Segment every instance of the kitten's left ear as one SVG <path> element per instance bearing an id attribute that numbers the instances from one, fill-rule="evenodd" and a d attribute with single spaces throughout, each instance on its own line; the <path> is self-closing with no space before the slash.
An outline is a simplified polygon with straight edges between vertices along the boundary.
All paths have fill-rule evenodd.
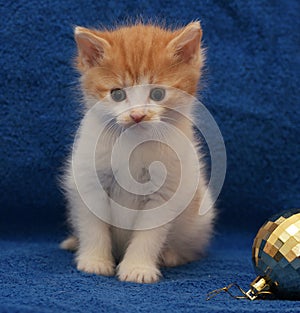
<path id="1" fill-rule="evenodd" d="M 199 22 L 193 22 L 184 27 L 180 32 L 175 38 L 171 40 L 167 47 L 175 56 L 179 57 L 183 62 L 199 61 L 200 55 L 200 44 L 202 36 L 202 32 L 201 27 Z"/>
<path id="2" fill-rule="evenodd" d="M 76 27 L 74 33 L 78 49 L 77 66 L 79 70 L 84 71 L 92 67 L 99 65 L 105 56 L 105 52 L 109 49 L 110 45 L 105 39 L 100 37 L 97 32 L 81 27 Z"/>

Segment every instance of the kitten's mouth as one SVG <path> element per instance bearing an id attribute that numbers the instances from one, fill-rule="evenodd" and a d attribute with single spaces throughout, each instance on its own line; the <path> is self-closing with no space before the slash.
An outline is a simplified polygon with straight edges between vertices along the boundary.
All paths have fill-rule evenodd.
<path id="1" fill-rule="evenodd" d="M 124 121 L 122 118 L 122 120 L 118 120 L 118 123 L 127 128 L 128 127 L 134 126 L 138 127 L 142 127 L 143 126 L 147 123 L 154 123 L 152 122 L 157 121 L 160 119 L 155 119 L 147 118 L 147 116 L 146 116 L 142 118 L 133 119 Z"/>
<path id="2" fill-rule="evenodd" d="M 129 112 L 123 113 L 118 116 L 117 121 L 121 124 L 130 126 L 132 125 L 139 124 L 142 122 L 147 122 L 158 121 L 160 120 L 159 116 L 155 112 L 140 110 L 132 110 Z"/>

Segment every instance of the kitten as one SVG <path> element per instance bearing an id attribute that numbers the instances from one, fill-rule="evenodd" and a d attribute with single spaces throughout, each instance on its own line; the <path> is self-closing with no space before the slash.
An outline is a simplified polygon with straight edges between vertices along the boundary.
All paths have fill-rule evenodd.
<path id="1" fill-rule="evenodd" d="M 199 214 L 200 205 L 207 188 L 200 156 L 198 151 L 196 163 L 183 140 L 162 123 L 168 123 L 177 128 L 192 145 L 196 152 L 197 143 L 194 138 L 192 123 L 193 118 L 191 98 L 196 94 L 204 59 L 201 43 L 202 31 L 199 22 L 192 22 L 183 28 L 173 31 L 154 25 L 137 24 L 132 26 L 121 27 L 111 31 L 99 31 L 79 27 L 75 27 L 75 39 L 79 50 L 76 65 L 81 75 L 81 85 L 84 97 L 85 109 L 85 116 L 74 145 L 73 158 L 69 160 L 63 180 L 63 184 L 69 208 L 69 219 L 73 234 L 60 244 L 62 249 L 77 250 L 76 257 L 77 269 L 85 272 L 103 275 L 117 275 L 120 280 L 144 283 L 150 283 L 158 281 L 161 275 L 159 266 L 175 266 L 198 259 L 202 254 L 212 234 L 215 210 L 209 196 L 206 214 Z M 139 194 L 131 189 L 131 182 L 127 183 L 128 190 L 120 185 L 128 180 L 123 178 L 128 167 L 134 181 L 142 185 L 154 181 L 150 194 Z M 112 171 L 112 152 L 118 137 L 126 130 L 130 130 L 129 135 L 119 142 L 119 154 L 113 159 L 116 172 Z M 195 190 L 187 203 L 183 205 L 183 200 L 193 188 L 191 181 L 195 172 L 200 173 Z M 132 216 L 126 213 L 116 216 L 113 207 L 120 205 L 138 213 Z M 144 142 L 133 149 L 129 159 L 125 157 L 128 145 L 142 138 Z M 93 182 L 91 170 L 93 161 L 102 189 Z M 95 150 L 95 160 L 90 159 L 88 154 L 92 148 L 93 135 L 98 138 Z M 165 204 L 165 209 L 153 218 L 151 210 Z M 175 202 L 170 200 L 177 191 L 182 182 L 181 193 Z M 162 142 L 146 141 L 154 137 L 162 139 Z M 161 161 L 165 167 L 155 166 L 154 161 Z M 178 151 L 174 151 L 173 147 L 168 147 L 168 142 L 172 142 Z M 171 108 L 183 108 L 179 113 Z M 122 183 L 115 178 L 117 172 Z M 157 185 L 161 187 L 157 190 L 152 190 Z M 144 216 L 140 213 L 151 212 Z M 162 176 L 166 179 L 161 184 Z M 101 135 L 96 134 L 102 129 Z M 94 211 L 90 206 L 97 207 Z"/>

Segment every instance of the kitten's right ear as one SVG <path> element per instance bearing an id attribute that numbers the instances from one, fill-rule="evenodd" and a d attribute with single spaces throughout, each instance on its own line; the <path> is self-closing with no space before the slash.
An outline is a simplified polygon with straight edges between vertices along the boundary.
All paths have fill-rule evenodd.
<path id="1" fill-rule="evenodd" d="M 77 45 L 78 51 L 77 65 L 80 71 L 85 71 L 92 67 L 99 65 L 103 59 L 106 51 L 110 46 L 108 42 L 104 39 L 96 35 L 94 32 L 82 27 L 75 27 L 74 34 Z"/>
<path id="2" fill-rule="evenodd" d="M 187 62 L 201 62 L 201 56 L 200 47 L 201 43 L 202 33 L 201 27 L 199 22 L 192 22 L 185 27 L 181 30 L 176 32 L 176 37 L 168 44 L 167 48 L 177 57 L 182 61 Z"/>

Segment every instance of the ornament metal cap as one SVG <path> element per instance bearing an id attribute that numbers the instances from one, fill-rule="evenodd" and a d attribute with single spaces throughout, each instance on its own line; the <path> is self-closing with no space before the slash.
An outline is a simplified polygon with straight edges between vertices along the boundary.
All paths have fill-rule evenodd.
<path id="1" fill-rule="evenodd" d="M 272 288 L 272 285 L 277 285 L 277 283 L 273 283 L 271 280 L 266 277 L 264 277 L 258 276 L 250 285 L 251 288 L 245 293 L 245 296 L 249 298 L 250 300 L 254 300 L 258 298 L 258 297 L 262 298 L 263 297 L 273 298 L 273 293 L 271 292 Z"/>

